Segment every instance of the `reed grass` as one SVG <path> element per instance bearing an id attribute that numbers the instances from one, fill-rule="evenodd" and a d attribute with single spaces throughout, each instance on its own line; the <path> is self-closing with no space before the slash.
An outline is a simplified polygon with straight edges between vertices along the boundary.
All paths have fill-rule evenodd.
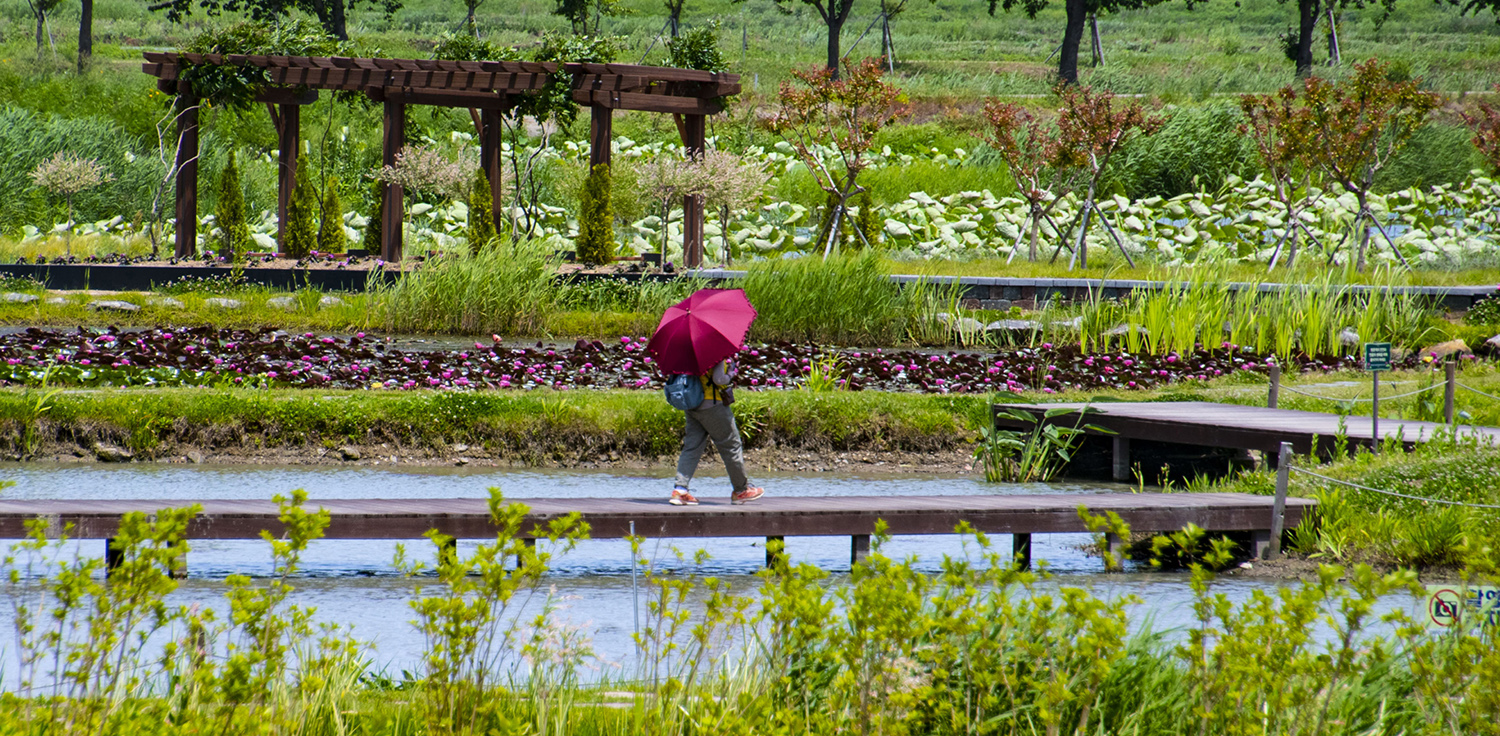
<path id="1" fill-rule="evenodd" d="M 826 260 L 816 257 L 764 261 L 752 265 L 741 285 L 759 314 L 751 332 L 752 339 L 767 341 L 813 341 L 860 345 L 891 344 L 904 340 L 912 329 L 919 329 L 935 315 L 936 292 L 922 284 L 900 289 L 890 278 L 889 270 L 876 252 L 866 250 L 856 254 L 836 254 Z"/>
<path id="2" fill-rule="evenodd" d="M 453 251 L 429 259 L 417 268 L 405 271 L 392 283 L 376 281 L 368 296 L 377 306 L 378 323 L 388 330 L 403 332 L 434 332 L 456 334 L 536 334 L 544 330 L 548 315 L 554 311 L 560 297 L 552 279 L 557 261 L 546 242 L 501 242 L 477 252 Z"/>

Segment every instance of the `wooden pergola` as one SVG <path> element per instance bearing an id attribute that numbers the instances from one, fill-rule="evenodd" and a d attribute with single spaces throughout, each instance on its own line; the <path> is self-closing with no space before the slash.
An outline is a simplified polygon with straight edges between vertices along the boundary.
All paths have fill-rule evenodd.
<path id="1" fill-rule="evenodd" d="M 722 111 L 721 98 L 740 93 L 739 75 L 696 70 L 621 64 L 427 60 L 370 58 L 146 53 L 143 71 L 157 78 L 158 89 L 176 96 L 178 135 L 175 188 L 176 224 L 175 254 L 180 258 L 196 256 L 199 102 L 188 82 L 178 80 L 185 65 L 211 64 L 259 67 L 270 81 L 255 97 L 267 106 L 278 134 L 280 149 L 278 187 L 278 242 L 283 242 L 300 144 L 300 107 L 317 101 L 318 90 L 357 91 L 384 105 L 383 163 L 392 166 L 403 145 L 407 105 L 429 105 L 469 109 L 480 137 L 480 158 L 491 183 L 496 228 L 503 227 L 501 117 L 525 95 L 542 89 L 559 70 L 571 76 L 573 102 L 591 109 L 591 166 L 610 163 L 613 110 L 632 110 L 672 114 L 689 155 L 701 154 L 705 146 L 706 116 Z M 381 258 L 393 263 L 402 259 L 403 188 L 396 184 L 384 187 Z M 699 197 L 686 197 L 684 204 L 684 252 L 688 267 L 700 265 L 703 251 L 703 203 Z"/>

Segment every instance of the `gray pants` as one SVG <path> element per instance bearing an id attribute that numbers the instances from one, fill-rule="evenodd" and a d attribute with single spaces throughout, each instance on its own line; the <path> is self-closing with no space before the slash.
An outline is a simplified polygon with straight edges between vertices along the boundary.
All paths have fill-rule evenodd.
<path id="1" fill-rule="evenodd" d="M 687 489 L 697 468 L 707 440 L 711 437 L 723 460 L 735 492 L 743 491 L 749 486 L 745 472 L 742 443 L 731 407 L 718 402 L 706 402 L 697 409 L 685 412 L 685 437 L 677 468 L 677 486 Z"/>

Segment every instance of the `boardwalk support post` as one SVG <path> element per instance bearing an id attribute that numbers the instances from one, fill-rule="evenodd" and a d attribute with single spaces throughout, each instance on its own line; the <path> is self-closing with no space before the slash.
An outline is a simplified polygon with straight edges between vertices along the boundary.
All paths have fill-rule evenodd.
<path id="1" fill-rule="evenodd" d="M 1284 514 L 1289 482 L 1290 467 L 1293 456 L 1293 448 L 1290 442 L 1280 442 L 1275 497 L 1272 516 L 1269 543 L 1264 555 L 1256 555 L 1262 559 L 1273 560 L 1281 556 L 1281 540 L 1284 524 Z"/>
<path id="2" fill-rule="evenodd" d="M 1032 549 L 1032 533 L 1016 533 L 1012 535 L 1013 549 L 1013 559 L 1017 569 L 1022 570 L 1027 570 L 1031 569 Z"/>
<path id="3" fill-rule="evenodd" d="M 1123 560 L 1125 541 L 1119 536 L 1111 532 L 1106 534 L 1106 541 L 1107 555 L 1105 559 L 1107 569 L 1111 571 L 1117 571 L 1123 568 Z"/>
<path id="4" fill-rule="evenodd" d="M 767 536 L 765 543 L 766 556 L 765 565 L 768 569 L 775 567 L 778 558 L 785 559 L 784 546 L 784 537 L 780 536 Z"/>
<path id="5" fill-rule="evenodd" d="M 106 572 L 106 576 L 111 575 L 124 563 L 124 550 L 117 543 L 115 537 L 110 537 L 105 540 L 105 553 L 104 557 Z"/>
<path id="6" fill-rule="evenodd" d="M 1279 392 L 1281 377 L 1281 368 L 1278 363 L 1273 362 L 1269 364 L 1269 382 L 1267 406 L 1271 409 L 1277 409 L 1279 401 Z"/>
<path id="7" fill-rule="evenodd" d="M 1113 461 L 1112 468 L 1114 480 L 1122 482 L 1131 480 L 1130 439 L 1126 437 L 1117 435 L 1113 439 Z"/>
<path id="8" fill-rule="evenodd" d="M 517 570 L 524 566 L 526 556 L 534 554 L 537 541 L 535 538 L 522 538 L 525 550 L 517 555 Z"/>
<path id="9" fill-rule="evenodd" d="M 868 557 L 870 546 L 870 535 L 853 535 L 851 538 L 851 567 L 855 566 Z"/>
<path id="10" fill-rule="evenodd" d="M 1444 422 L 1450 427 L 1454 427 L 1455 415 L 1455 399 L 1457 383 L 1456 361 L 1450 356 L 1445 362 L 1445 382 L 1443 412 L 1444 410 Z"/>

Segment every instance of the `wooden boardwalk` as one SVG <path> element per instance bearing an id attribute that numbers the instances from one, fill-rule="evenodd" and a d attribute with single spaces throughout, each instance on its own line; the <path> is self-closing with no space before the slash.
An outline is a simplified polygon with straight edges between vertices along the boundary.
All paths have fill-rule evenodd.
<path id="1" fill-rule="evenodd" d="M 1134 441 L 1162 442 L 1205 447 L 1256 450 L 1275 456 L 1282 442 L 1290 442 L 1299 455 L 1316 452 L 1324 457 L 1332 455 L 1340 429 L 1340 415 L 1323 413 L 1205 402 L 1107 402 L 1091 404 L 1073 403 L 1045 404 L 996 404 L 996 425 L 1009 428 L 1026 428 L 1030 426 L 998 413 L 1006 409 L 1018 409 L 1040 417 L 1048 410 L 1065 407 L 1076 412 L 1052 418 L 1052 422 L 1072 426 L 1080 421 L 1076 411 L 1090 407 L 1084 422 L 1112 431 L 1115 439 L 1115 478 L 1129 480 L 1129 442 Z M 1382 439 L 1401 441 L 1408 447 L 1427 441 L 1449 430 L 1445 424 L 1381 417 L 1378 428 Z M 1345 415 L 1342 430 L 1350 447 L 1372 445 L 1375 436 L 1370 415 Z M 1459 425 L 1459 436 L 1476 436 L 1488 442 L 1500 443 L 1500 428 Z"/>
<path id="2" fill-rule="evenodd" d="M 530 508 L 525 531 L 569 513 L 580 512 L 593 538 L 624 538 L 633 530 L 643 537 L 689 538 L 725 537 L 850 536 L 852 557 L 859 558 L 880 519 L 897 535 L 952 534 L 961 521 L 982 532 L 1013 534 L 1015 551 L 1029 559 L 1031 533 L 1088 532 L 1077 511 L 1081 505 L 1097 515 L 1112 510 L 1138 531 L 1175 531 L 1191 523 L 1210 531 L 1251 532 L 1258 548 L 1270 538 L 1273 498 L 1241 494 L 1108 493 L 983 496 L 839 497 L 769 497 L 748 505 L 734 506 L 725 501 L 706 501 L 698 507 L 671 507 L 662 499 L 512 499 Z M 203 510 L 188 527 L 190 539 L 257 539 L 263 529 L 277 535 L 282 530 L 274 503 L 255 500 L 0 500 L 0 539 L 21 537 L 27 520 L 44 517 L 55 531 L 71 525 L 70 537 L 81 539 L 109 539 L 123 514 L 199 503 Z M 332 539 L 419 539 L 432 528 L 458 539 L 494 537 L 484 498 L 457 499 L 343 499 L 311 501 L 307 506 L 326 508 L 332 516 L 325 537 Z M 1287 498 L 1284 527 L 1295 527 L 1315 501 Z"/>

